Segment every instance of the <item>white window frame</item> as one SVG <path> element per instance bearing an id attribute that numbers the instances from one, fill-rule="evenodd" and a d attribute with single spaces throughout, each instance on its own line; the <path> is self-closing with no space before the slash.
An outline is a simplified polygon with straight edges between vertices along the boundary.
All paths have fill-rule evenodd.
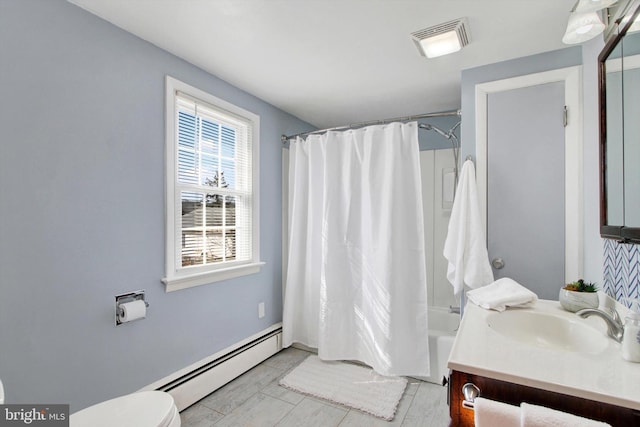
<path id="1" fill-rule="evenodd" d="M 166 136 L 165 147 L 166 151 L 165 190 L 166 196 L 165 214 L 166 248 L 165 259 L 166 277 L 162 279 L 168 292 L 216 282 L 259 272 L 264 262 L 260 262 L 259 221 L 259 147 L 260 117 L 255 114 L 169 76 L 166 76 L 165 108 L 166 122 Z M 252 189 L 251 206 L 252 224 L 250 261 L 231 265 L 220 263 L 198 266 L 195 273 L 193 268 L 183 268 L 180 261 L 181 246 L 179 237 L 181 229 L 176 222 L 181 216 L 181 201 L 177 186 L 177 141 L 176 98 L 178 91 L 194 99 L 248 120 L 251 124 L 251 175 Z"/>

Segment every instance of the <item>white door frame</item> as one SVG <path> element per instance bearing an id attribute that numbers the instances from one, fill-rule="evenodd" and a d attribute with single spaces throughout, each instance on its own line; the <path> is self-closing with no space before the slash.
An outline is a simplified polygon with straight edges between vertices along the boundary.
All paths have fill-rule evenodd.
<path id="1" fill-rule="evenodd" d="M 581 65 L 478 84 L 475 86 L 476 160 L 478 195 L 483 226 L 487 237 L 487 124 L 488 94 L 548 83 L 564 81 L 565 85 L 565 102 L 568 112 L 568 120 L 565 129 L 565 282 L 575 281 L 583 276 L 583 159 L 582 138 L 583 126 Z M 514 159 L 514 163 L 517 167 L 518 159 Z"/>

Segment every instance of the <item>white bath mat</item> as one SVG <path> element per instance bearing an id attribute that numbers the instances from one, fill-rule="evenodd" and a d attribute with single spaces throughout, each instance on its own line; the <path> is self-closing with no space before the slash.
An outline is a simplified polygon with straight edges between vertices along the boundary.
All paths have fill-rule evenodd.
<path id="1" fill-rule="evenodd" d="M 280 381 L 281 385 L 292 390 L 331 401 L 342 405 L 360 410 L 386 420 L 392 420 L 407 383 L 406 378 L 398 377 L 387 377 L 379 375 L 369 368 L 345 362 L 323 361 L 315 355 L 311 355 L 295 368 Z"/>

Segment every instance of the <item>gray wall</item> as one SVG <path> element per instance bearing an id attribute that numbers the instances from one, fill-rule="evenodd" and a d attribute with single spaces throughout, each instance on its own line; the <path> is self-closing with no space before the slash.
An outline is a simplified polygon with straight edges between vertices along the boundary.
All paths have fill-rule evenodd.
<path id="1" fill-rule="evenodd" d="M 7 402 L 44 403 L 70 403 L 72 411 L 138 389 L 281 321 L 281 135 L 308 130 L 311 126 L 63 0 L 0 0 L 0 131 L 0 377 L 5 385 Z M 167 294 L 160 280 L 164 275 L 164 75 L 170 75 L 261 116 L 260 179 L 261 258 L 267 263 L 259 274 Z M 114 323 L 114 295 L 145 288 L 150 306 L 147 319 L 115 328 Z M 266 317 L 258 320 L 257 307 L 262 300 L 266 306 Z"/>
<path id="2" fill-rule="evenodd" d="M 464 119 L 462 125 L 462 158 L 471 155 L 475 158 L 475 86 L 481 83 L 552 70 L 582 64 L 582 59 L 580 46 L 549 52 L 464 70 L 461 74 L 461 107 Z"/>
<path id="3" fill-rule="evenodd" d="M 584 174 L 583 188 L 584 212 L 584 279 L 602 284 L 603 279 L 602 268 L 602 243 L 599 237 L 599 204 L 598 137 L 598 117 L 597 56 L 603 45 L 602 38 L 597 38 L 582 45 L 475 68 L 463 71 L 461 76 L 463 121 L 462 128 L 462 158 L 472 154 L 475 158 L 475 84 L 583 64 L 582 74 L 583 82 L 583 148 Z"/>

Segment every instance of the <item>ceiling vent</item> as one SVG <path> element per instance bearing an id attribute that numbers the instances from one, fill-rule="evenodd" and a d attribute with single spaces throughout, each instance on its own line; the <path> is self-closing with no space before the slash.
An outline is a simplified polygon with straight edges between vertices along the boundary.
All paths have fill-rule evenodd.
<path id="1" fill-rule="evenodd" d="M 469 33 L 466 26 L 466 18 L 461 18 L 450 21 L 411 33 L 411 36 L 422 56 L 432 58 L 444 55 L 458 51 L 469 43 Z"/>

